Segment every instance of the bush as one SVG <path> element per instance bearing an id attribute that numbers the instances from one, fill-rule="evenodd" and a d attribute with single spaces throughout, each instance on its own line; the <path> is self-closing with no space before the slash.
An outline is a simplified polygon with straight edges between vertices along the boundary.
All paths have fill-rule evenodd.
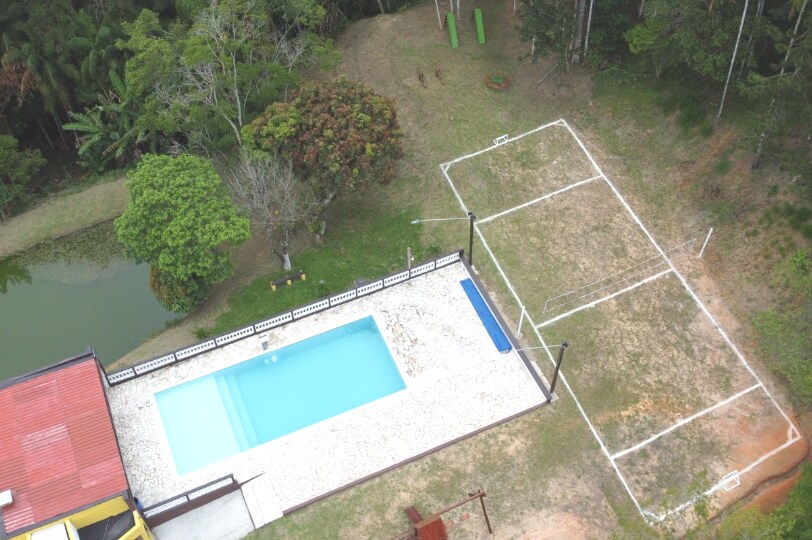
<path id="1" fill-rule="evenodd" d="M 178 313 L 188 313 L 205 300 L 208 294 L 209 287 L 203 279 L 198 278 L 182 281 L 174 278 L 170 275 L 163 273 L 155 266 L 150 266 L 150 286 L 160 304 L 166 309 Z"/>
<path id="2" fill-rule="evenodd" d="M 394 160 L 402 155 L 402 138 L 393 101 L 377 94 L 369 87 L 342 77 L 326 83 L 316 83 L 303 86 L 289 103 L 273 103 L 265 112 L 242 130 L 246 143 L 273 153 L 278 153 L 291 160 L 298 173 L 313 179 L 317 185 L 317 191 L 323 196 L 331 197 L 344 191 L 363 187 L 371 181 L 385 182 L 394 177 Z"/>

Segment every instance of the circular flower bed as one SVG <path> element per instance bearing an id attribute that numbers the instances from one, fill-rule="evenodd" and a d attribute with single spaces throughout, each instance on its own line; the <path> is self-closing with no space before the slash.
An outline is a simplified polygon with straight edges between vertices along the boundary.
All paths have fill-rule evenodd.
<path id="1" fill-rule="evenodd" d="M 502 72 L 494 72 L 486 75 L 485 80 L 486 87 L 497 90 L 501 90 L 509 88 L 511 84 L 511 80 L 509 76 Z"/>

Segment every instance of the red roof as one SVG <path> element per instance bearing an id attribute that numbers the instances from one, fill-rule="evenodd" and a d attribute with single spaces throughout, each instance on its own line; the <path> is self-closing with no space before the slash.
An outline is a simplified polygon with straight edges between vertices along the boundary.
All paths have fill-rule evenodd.
<path id="1" fill-rule="evenodd" d="M 13 495 L 13 504 L 2 508 L 0 523 L 7 534 L 39 524 L 44 524 L 56 517 L 89 504 L 108 498 L 129 490 L 105 396 L 97 362 L 93 356 L 86 356 L 84 360 L 69 361 L 41 373 L 28 376 L 0 390 L 0 492 L 10 489 Z"/>

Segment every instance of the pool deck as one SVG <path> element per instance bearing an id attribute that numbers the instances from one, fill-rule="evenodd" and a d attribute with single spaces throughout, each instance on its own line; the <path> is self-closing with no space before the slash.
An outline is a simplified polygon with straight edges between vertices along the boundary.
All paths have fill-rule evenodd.
<path id="1" fill-rule="evenodd" d="M 305 503 L 544 403 L 546 398 L 515 351 L 500 355 L 459 282 L 469 276 L 463 264 L 454 264 L 269 331 L 270 349 L 278 348 L 368 315 L 374 316 L 406 384 L 407 388 L 182 476 L 178 476 L 155 400 L 155 393 L 264 353 L 256 335 L 109 388 L 108 397 L 126 471 L 134 495 L 148 506 L 210 481 L 231 474 L 241 483 L 253 479 L 243 487 L 246 502 L 257 527 Z"/>

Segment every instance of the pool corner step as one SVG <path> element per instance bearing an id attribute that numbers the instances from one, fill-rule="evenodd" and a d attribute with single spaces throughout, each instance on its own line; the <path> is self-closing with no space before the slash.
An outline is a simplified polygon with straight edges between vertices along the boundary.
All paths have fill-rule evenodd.
<path id="1" fill-rule="evenodd" d="M 237 440 L 238 445 L 241 451 L 246 450 L 251 447 L 247 437 L 235 402 L 235 398 L 232 394 L 232 390 L 231 386 L 228 382 L 227 377 L 217 376 L 215 378 L 221 399 L 226 411 L 232 431 Z"/>
<path id="2" fill-rule="evenodd" d="M 240 421 L 240 425 L 247 440 L 248 447 L 252 448 L 259 445 L 260 441 L 258 437 L 246 405 L 235 375 L 228 375 L 226 380 L 238 417 Z"/>
<path id="3" fill-rule="evenodd" d="M 259 528 L 283 516 L 282 509 L 275 491 L 271 483 L 269 476 L 263 475 L 248 482 L 241 487 L 246 505 L 255 527 Z"/>

